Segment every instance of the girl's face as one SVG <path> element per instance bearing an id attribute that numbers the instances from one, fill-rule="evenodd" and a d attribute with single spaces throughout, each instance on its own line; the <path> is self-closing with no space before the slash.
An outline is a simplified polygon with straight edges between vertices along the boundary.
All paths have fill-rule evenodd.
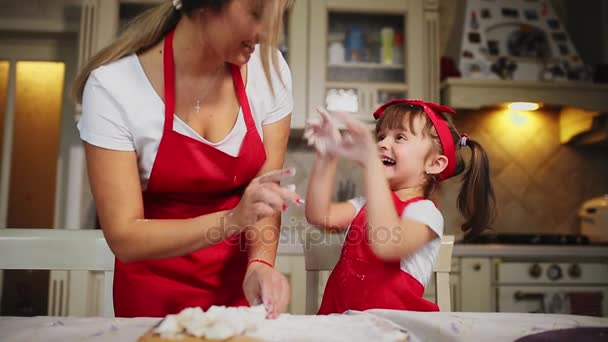
<path id="1" fill-rule="evenodd" d="M 430 161 L 434 158 L 437 153 L 431 153 L 433 144 L 432 137 L 423 133 L 426 120 L 423 116 L 418 116 L 413 118 L 411 127 L 406 123 L 406 119 L 404 116 L 402 127 L 391 129 L 386 129 L 379 131 L 377 137 L 380 156 L 384 167 L 385 174 L 389 182 L 391 189 L 396 189 L 413 188 L 418 186 L 422 186 L 425 181 L 425 171 L 429 170 Z"/>
<path id="2" fill-rule="evenodd" d="M 269 5 L 267 0 L 231 0 L 220 13 L 208 10 L 200 12 L 201 20 L 201 25 L 203 25 L 204 45 L 210 47 L 219 56 L 225 61 L 237 65 L 242 65 L 248 62 L 256 46 L 261 40 L 263 33 L 263 20 L 265 7 Z"/>

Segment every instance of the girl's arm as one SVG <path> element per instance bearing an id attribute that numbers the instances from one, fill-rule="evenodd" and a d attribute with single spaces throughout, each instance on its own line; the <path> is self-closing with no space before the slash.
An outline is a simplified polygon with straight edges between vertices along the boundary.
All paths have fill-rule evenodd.
<path id="1" fill-rule="evenodd" d="M 351 203 L 345 202 L 332 202 L 333 180 L 336 172 L 337 158 L 329 154 L 322 154 L 318 153 L 309 179 L 306 199 L 305 214 L 308 222 L 313 225 L 325 229 L 346 229 L 350 225 L 356 214 L 356 209 Z"/>
<path id="2" fill-rule="evenodd" d="M 415 252 L 421 248 L 427 243 L 437 238 L 437 234 L 425 224 L 406 218 L 400 218 L 395 210 L 386 210 L 394 208 L 394 204 L 388 183 L 384 175 L 383 166 L 376 153 L 369 155 L 365 164 L 364 179 L 367 198 L 367 217 L 370 233 L 370 244 L 375 256 L 385 260 L 398 260 Z"/>

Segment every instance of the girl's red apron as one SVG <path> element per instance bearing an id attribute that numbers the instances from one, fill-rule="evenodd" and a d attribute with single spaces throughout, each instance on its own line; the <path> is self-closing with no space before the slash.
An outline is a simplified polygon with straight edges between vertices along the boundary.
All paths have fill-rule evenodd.
<path id="1" fill-rule="evenodd" d="M 164 131 L 147 187 L 143 194 L 145 219 L 185 219 L 233 208 L 238 204 L 245 188 L 261 168 L 266 158 L 264 146 L 255 126 L 239 68 L 231 65 L 232 77 L 237 97 L 242 110 L 247 129 L 238 157 L 234 157 L 201 142 L 173 131 L 175 95 L 173 50 L 172 46 L 173 36 L 173 31 L 167 35 L 164 44 L 164 82 L 165 108 Z M 242 286 L 247 263 L 247 253 L 243 233 L 203 249 L 184 256 L 162 260 L 144 261 L 125 264 L 116 259 L 114 281 L 114 306 L 116 316 L 123 317 L 145 316 L 159 317 L 178 312 L 185 307 L 198 306 L 206 309 L 212 305 L 241 306 L 248 305 L 243 293 Z"/>
<path id="2" fill-rule="evenodd" d="M 401 270 L 399 261 L 390 262 L 382 260 L 375 256 L 369 244 L 366 215 L 366 206 L 364 206 L 357 215 L 353 221 L 345 239 L 340 259 L 330 276 L 324 294 L 319 314 L 341 313 L 347 310 L 364 310 L 378 308 L 417 311 L 438 311 L 438 305 L 423 299 L 424 288 L 421 283 L 409 274 Z M 400 217 L 407 205 L 424 198 L 420 197 L 402 201 L 393 193 L 393 200 L 397 211 Z M 388 238 L 399 238 L 393 235 Z"/>

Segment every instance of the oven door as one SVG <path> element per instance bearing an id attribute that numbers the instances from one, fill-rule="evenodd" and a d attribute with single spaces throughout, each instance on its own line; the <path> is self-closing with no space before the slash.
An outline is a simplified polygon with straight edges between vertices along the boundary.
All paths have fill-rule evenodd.
<path id="1" fill-rule="evenodd" d="M 497 287 L 497 308 L 499 312 L 549 313 L 564 314 L 586 315 L 591 316 L 608 316 L 608 288 L 597 286 L 533 286 L 511 285 L 502 285 Z"/>

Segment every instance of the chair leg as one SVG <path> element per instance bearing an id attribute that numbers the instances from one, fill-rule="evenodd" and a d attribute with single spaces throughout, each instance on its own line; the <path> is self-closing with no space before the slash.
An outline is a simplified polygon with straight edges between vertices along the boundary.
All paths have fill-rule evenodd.
<path id="1" fill-rule="evenodd" d="M 104 281 L 103 292 L 103 296 L 102 311 L 103 317 L 115 317 L 113 305 L 113 276 L 115 272 L 111 271 L 104 272 L 104 276 L 103 283 Z"/>
<path id="2" fill-rule="evenodd" d="M 436 272 L 435 277 L 436 275 L 436 302 L 439 307 L 440 311 L 445 312 L 451 312 L 450 284 L 449 279 L 449 273 L 440 272 Z"/>
<path id="3" fill-rule="evenodd" d="M 306 315 L 315 315 L 318 311 L 318 300 L 319 278 L 319 271 L 306 271 Z"/>

